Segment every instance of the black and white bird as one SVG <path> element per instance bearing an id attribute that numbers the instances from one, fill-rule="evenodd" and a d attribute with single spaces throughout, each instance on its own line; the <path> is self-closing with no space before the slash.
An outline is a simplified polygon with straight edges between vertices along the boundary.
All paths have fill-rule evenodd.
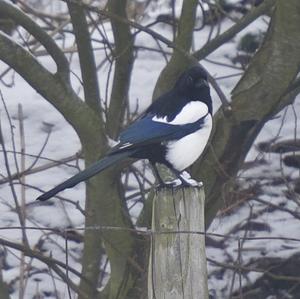
<path id="1" fill-rule="evenodd" d="M 75 175 L 37 198 L 43 201 L 48 199 L 64 189 L 72 187 L 80 182 L 84 181 L 123 159 L 127 158 L 144 159 L 148 159 L 160 184 L 167 185 L 160 176 L 156 166 L 157 162 L 166 165 L 175 175 L 180 181 L 182 186 L 194 186 L 198 183 L 189 177 L 184 170 L 195 162 L 202 153 L 208 141 L 212 127 L 212 104 L 206 71 L 201 67 L 197 65 L 190 68 L 180 76 L 171 90 L 161 96 L 152 103 L 145 112 L 120 134 L 119 141 L 104 158 L 93 164 L 85 170 Z"/>

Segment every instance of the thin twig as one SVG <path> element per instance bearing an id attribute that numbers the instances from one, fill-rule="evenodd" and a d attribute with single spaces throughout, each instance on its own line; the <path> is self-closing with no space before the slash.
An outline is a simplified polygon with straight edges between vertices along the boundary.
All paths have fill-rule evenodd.
<path id="1" fill-rule="evenodd" d="M 0 139 L 3 151 L 4 158 L 6 169 L 8 175 L 9 181 L 9 183 L 13 197 L 17 213 L 22 229 L 22 238 L 27 247 L 29 243 L 26 235 L 25 226 L 23 219 L 21 210 L 19 205 L 17 196 L 11 175 L 8 156 L 6 150 L 6 148 L 2 132 L 1 123 L 1 118 L 0 121 Z M 0 96 L 2 100 L 3 103 L 5 103 L 2 93 L 0 89 Z"/>
<path id="2" fill-rule="evenodd" d="M 78 167 L 73 165 L 67 164 L 67 162 L 70 162 L 78 159 L 80 155 L 81 154 L 77 153 L 73 155 L 60 160 L 56 160 L 48 159 L 46 160 L 54 161 L 40 166 L 38 166 L 32 169 L 30 169 L 30 167 L 26 169 L 22 172 L 11 174 L 11 179 L 14 180 L 19 178 L 20 176 L 25 175 L 34 174 L 55 167 L 62 165 L 75 168 L 78 169 Z M 9 182 L 10 177 L 5 177 L 0 180 L 0 184 L 3 184 Z M 31 155 L 29 156 L 38 157 L 35 155 Z M 39 157 L 40 159 L 46 159 L 46 158 Z M 12 151 L 7 151 L 8 154 Z M 0 151 L 0 152 L 4 152 L 2 151 Z"/>
<path id="3" fill-rule="evenodd" d="M 66 276 L 69 280 L 69 266 L 68 249 L 68 236 L 69 235 L 65 234 L 65 261 L 66 267 L 65 272 L 66 270 Z M 71 286 L 67 285 L 68 295 L 69 295 L 69 299 L 72 299 L 70 287 Z"/>
<path id="4" fill-rule="evenodd" d="M 24 122 L 24 118 L 22 106 L 20 103 L 18 106 L 18 111 L 19 127 L 20 135 L 21 157 L 21 161 L 20 165 L 21 167 L 20 169 L 22 173 L 24 173 L 25 167 L 25 143 Z M 25 256 L 23 252 L 21 252 L 20 274 L 20 286 L 19 299 L 23 299 L 24 298 L 25 290 L 24 277 L 25 279 Z M 25 198 L 26 194 L 25 193 L 25 176 L 21 174 L 20 178 L 21 188 L 21 216 L 23 220 L 24 225 L 26 225 L 26 219 Z"/>

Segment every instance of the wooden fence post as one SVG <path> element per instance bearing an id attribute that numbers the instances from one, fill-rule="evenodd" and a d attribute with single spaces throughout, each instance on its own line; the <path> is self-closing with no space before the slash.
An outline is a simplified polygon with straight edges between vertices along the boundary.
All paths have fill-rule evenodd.
<path id="1" fill-rule="evenodd" d="M 204 219 L 204 201 L 205 197 L 203 188 L 193 187 L 188 188 L 178 188 L 174 190 L 164 188 L 157 191 L 153 203 L 152 227 L 153 235 L 152 235 L 148 274 L 148 299 L 208 299 L 207 270 L 205 248 L 205 236 L 202 234 L 187 233 L 191 231 L 205 232 Z M 180 230 L 183 233 L 175 233 Z"/>

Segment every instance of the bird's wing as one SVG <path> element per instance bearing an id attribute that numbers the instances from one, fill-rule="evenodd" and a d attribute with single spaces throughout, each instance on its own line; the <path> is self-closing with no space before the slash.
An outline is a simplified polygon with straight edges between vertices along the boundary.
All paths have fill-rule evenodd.
<path id="1" fill-rule="evenodd" d="M 201 128 L 204 124 L 205 117 L 209 114 L 208 113 L 197 120 L 193 122 L 184 124 L 174 124 L 152 120 L 156 117 L 152 114 L 147 114 L 143 117 L 137 120 L 126 129 L 120 134 L 120 142 L 118 146 L 112 151 L 120 151 L 118 150 L 133 148 L 146 145 L 151 144 L 179 139 L 187 135 L 192 133 Z"/>
<path id="2" fill-rule="evenodd" d="M 175 125 L 183 125 L 195 122 L 204 117 L 208 114 L 209 110 L 207 105 L 203 102 L 199 101 L 190 101 L 182 107 L 175 117 L 169 120 L 168 116 L 157 116 L 153 117 L 153 121 L 160 122 Z"/>

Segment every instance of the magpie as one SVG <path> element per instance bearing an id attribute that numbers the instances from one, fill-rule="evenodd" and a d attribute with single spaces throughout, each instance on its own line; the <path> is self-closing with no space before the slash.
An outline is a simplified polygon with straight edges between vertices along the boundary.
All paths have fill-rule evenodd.
<path id="1" fill-rule="evenodd" d="M 75 175 L 37 198 L 42 201 L 47 200 L 66 188 L 70 188 L 81 182 L 86 180 L 114 164 L 126 158 L 143 159 L 148 159 L 153 168 L 154 173 L 160 185 L 165 186 L 169 184 L 163 181 L 156 167 L 157 163 L 166 165 L 176 177 L 180 180 L 180 184 L 184 186 L 194 186 L 198 183 L 191 178 L 184 170 L 195 162 L 202 153 L 208 141 L 212 126 L 212 100 L 210 94 L 210 89 L 208 84 L 206 71 L 201 66 L 197 65 L 191 67 L 181 74 L 172 89 L 159 97 L 147 108 L 145 112 L 123 131 L 120 134 L 118 143 L 112 148 L 104 158 L 96 162 L 83 171 Z"/>

